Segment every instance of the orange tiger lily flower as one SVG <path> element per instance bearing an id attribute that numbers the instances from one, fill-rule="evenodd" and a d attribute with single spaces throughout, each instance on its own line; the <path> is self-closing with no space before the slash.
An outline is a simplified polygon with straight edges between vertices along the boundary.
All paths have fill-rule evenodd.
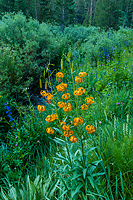
<path id="1" fill-rule="evenodd" d="M 48 122 L 51 122 L 52 117 L 50 116 L 52 115 L 48 115 L 45 120 Z"/>
<path id="2" fill-rule="evenodd" d="M 45 111 L 46 107 L 42 105 L 38 105 L 37 108 L 37 110 L 41 112 Z"/>
<path id="3" fill-rule="evenodd" d="M 82 110 L 87 110 L 88 108 L 89 107 L 85 104 L 81 105 L 81 107 Z"/>
<path id="4" fill-rule="evenodd" d="M 94 102 L 94 98 L 92 97 L 87 97 L 85 100 L 86 103 L 91 104 Z"/>
<path id="5" fill-rule="evenodd" d="M 76 96 L 80 96 L 84 93 L 80 90 L 81 91 L 77 90 L 76 90 L 72 93 Z"/>
<path id="6" fill-rule="evenodd" d="M 74 122 L 77 124 L 81 124 L 82 126 L 83 122 L 83 119 L 80 117 L 76 117 L 75 119 L 74 117 Z"/>
<path id="7" fill-rule="evenodd" d="M 56 77 L 59 78 L 63 78 L 64 76 L 65 75 L 61 72 L 57 72 L 59 73 L 56 73 Z"/>
<path id="8" fill-rule="evenodd" d="M 53 134 L 54 132 L 54 130 L 50 127 L 49 126 L 46 130 L 47 133 L 49 134 Z"/>
<path id="9" fill-rule="evenodd" d="M 80 72 L 79 74 L 80 75 L 78 76 L 82 78 L 87 76 L 87 73 L 85 72 Z"/>
<path id="10" fill-rule="evenodd" d="M 66 100 L 68 100 L 70 98 L 70 94 L 68 93 L 66 93 L 62 95 L 62 98 Z"/>
<path id="11" fill-rule="evenodd" d="M 45 97 L 47 94 L 47 92 L 43 90 L 41 90 L 40 93 L 42 96 L 43 97 Z"/>
<path id="12" fill-rule="evenodd" d="M 78 88 L 78 91 L 82 91 L 80 92 L 85 93 L 86 90 L 82 87 Z"/>
<path id="13" fill-rule="evenodd" d="M 70 130 L 70 126 L 65 124 L 62 126 L 62 128 L 65 132 L 66 131 Z"/>
<path id="14" fill-rule="evenodd" d="M 66 87 L 67 89 L 67 85 L 68 84 L 62 83 L 58 85 L 57 84 L 56 88 L 58 92 L 65 91 Z"/>
<path id="15" fill-rule="evenodd" d="M 85 129 L 86 129 L 89 134 L 91 134 L 95 132 L 95 127 L 92 125 L 87 125 Z"/>
<path id="16" fill-rule="evenodd" d="M 70 139 L 71 142 L 74 143 L 78 141 L 78 140 L 75 136 L 71 136 Z"/>
<path id="17" fill-rule="evenodd" d="M 75 79 L 75 83 L 81 83 L 81 79 L 82 80 L 80 77 L 76 76 Z"/>
<path id="18" fill-rule="evenodd" d="M 46 98 L 48 101 L 54 99 L 54 96 L 49 93 L 46 97 Z"/>
<path id="19" fill-rule="evenodd" d="M 66 137 L 68 137 L 73 134 L 73 131 L 71 130 L 67 131 L 66 131 L 62 134 Z"/>

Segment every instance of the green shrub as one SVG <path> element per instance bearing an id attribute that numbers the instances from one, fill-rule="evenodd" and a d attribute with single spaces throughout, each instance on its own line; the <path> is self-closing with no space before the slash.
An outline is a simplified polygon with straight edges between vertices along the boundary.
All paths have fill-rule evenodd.
<path id="1" fill-rule="evenodd" d="M 8 47 L 2 47 L 4 48 L 0 48 L 0 71 L 2 72 L 0 76 L 1 91 L 4 96 L 6 94 L 10 99 L 14 99 L 18 100 L 25 99 L 25 94 L 23 94 L 24 89 L 29 87 L 33 80 L 33 79 L 30 74 L 29 76 L 30 71 L 30 69 L 28 73 L 28 67 L 27 69 L 21 61 L 21 59 L 17 51 L 10 50 L 12 49 Z M 33 73 L 32 71 L 31 75 Z"/>
<path id="2" fill-rule="evenodd" d="M 107 32 L 103 31 L 101 32 L 95 31 L 95 34 L 91 35 L 88 35 L 85 40 L 86 41 L 82 43 L 81 46 L 77 46 L 77 48 L 74 48 L 72 52 L 72 55 L 77 57 L 79 59 L 80 56 L 83 62 L 84 63 L 88 62 L 93 66 L 97 66 L 98 64 L 98 62 L 103 62 L 104 60 L 104 64 L 107 64 L 108 62 L 113 60 L 113 56 L 114 58 L 116 53 L 117 53 L 117 57 L 120 56 L 121 51 L 125 48 L 129 50 L 131 47 L 133 41 L 131 36 L 132 34 L 132 29 L 131 31 L 128 27 L 125 32 L 122 28 L 118 31 L 118 32 L 110 30 Z"/>

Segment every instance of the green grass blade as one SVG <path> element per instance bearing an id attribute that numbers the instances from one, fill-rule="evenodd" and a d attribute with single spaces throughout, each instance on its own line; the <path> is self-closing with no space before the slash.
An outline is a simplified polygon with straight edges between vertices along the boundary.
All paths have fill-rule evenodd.
<path id="1" fill-rule="evenodd" d="M 120 177 L 122 190 L 123 196 L 123 200 L 125 200 L 124 192 L 123 181 L 122 174 L 120 170 Z"/>

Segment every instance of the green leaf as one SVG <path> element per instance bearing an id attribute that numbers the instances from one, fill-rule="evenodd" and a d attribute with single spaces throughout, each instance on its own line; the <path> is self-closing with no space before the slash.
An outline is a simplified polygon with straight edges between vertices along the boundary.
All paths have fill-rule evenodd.
<path id="1" fill-rule="evenodd" d="M 115 195 L 115 199 L 118 199 L 118 194 L 117 181 L 117 175 L 116 177 L 116 186 Z"/>
<path id="2" fill-rule="evenodd" d="M 93 188 L 95 188 L 95 186 L 93 178 L 91 176 L 87 176 L 87 177 L 89 180 Z"/>
<path id="3" fill-rule="evenodd" d="M 82 173 L 77 174 L 77 172 L 74 172 L 72 177 L 71 180 L 74 180 L 80 177 L 82 177 Z"/>
<path id="4" fill-rule="evenodd" d="M 96 169 L 97 165 L 102 161 L 100 160 L 98 161 L 96 161 L 92 163 L 90 163 L 91 167 L 90 165 L 89 171 L 90 173 L 94 173 L 92 172 Z"/>
<path id="5" fill-rule="evenodd" d="M 120 170 L 120 177 L 122 190 L 123 196 L 123 200 L 125 200 L 124 192 L 123 181 L 122 174 Z"/>
<path id="6" fill-rule="evenodd" d="M 4 200 L 9 200 L 9 199 L 4 193 L 2 188 L 1 187 L 2 198 L 3 196 Z"/>
<path id="7" fill-rule="evenodd" d="M 106 200 L 107 200 L 104 196 L 90 191 L 86 191 L 88 192 L 87 196 L 89 196 L 96 195 L 93 197 L 96 199 L 98 198 L 95 198 L 95 196 L 101 197 L 105 199 Z"/>
<path id="8" fill-rule="evenodd" d="M 63 160 L 67 163 L 69 164 L 69 160 L 61 155 L 57 153 L 55 154 L 59 157 L 53 157 L 54 159 L 59 160 Z"/>
<path id="9" fill-rule="evenodd" d="M 59 184 L 59 179 L 53 183 L 50 188 L 47 194 L 47 196 L 49 196 L 51 198 L 57 188 L 58 182 Z M 51 181 L 51 183 L 52 183 L 52 182 Z"/>
<path id="10" fill-rule="evenodd" d="M 40 176 L 39 175 L 36 177 L 34 181 L 34 186 L 37 187 L 38 183 L 42 182 L 42 179 L 40 180 Z M 40 182 L 39 181 L 40 181 Z"/>
<path id="11" fill-rule="evenodd" d="M 84 169 L 83 170 L 83 177 L 85 180 L 86 174 L 88 169 L 86 168 Z"/>
<path id="12" fill-rule="evenodd" d="M 64 185 L 67 191 L 69 191 L 70 190 L 62 177 L 61 174 L 59 174 Z"/>
<path id="13" fill-rule="evenodd" d="M 86 156 L 88 156 L 88 153 L 93 150 L 97 148 L 98 147 L 92 147 L 88 149 L 87 149 L 85 153 Z"/>
<path id="14" fill-rule="evenodd" d="M 73 198 L 76 193 L 83 187 L 83 183 L 80 183 L 76 189 L 76 190 L 71 192 L 71 197 Z"/>
<path id="15" fill-rule="evenodd" d="M 16 189 L 13 187 L 11 187 L 9 191 L 10 191 L 9 195 L 11 199 L 12 198 L 13 200 L 17 200 L 17 196 Z"/>
<path id="16" fill-rule="evenodd" d="M 93 178 L 95 176 L 98 176 L 96 177 L 106 174 L 105 172 L 100 172 L 102 173 L 98 172 L 100 173 L 94 173 L 92 174 Z"/>
<path id="17" fill-rule="evenodd" d="M 79 152 L 81 156 L 81 150 L 79 149 L 75 152 L 74 156 L 76 157 Z"/>
<path id="18" fill-rule="evenodd" d="M 61 195 L 61 196 L 57 198 L 59 199 L 63 196 L 65 196 L 63 195 L 67 193 L 67 190 L 65 190 Z"/>
<path id="19" fill-rule="evenodd" d="M 64 145 L 65 145 L 65 141 L 55 137 L 53 140 L 51 137 L 51 141 L 52 140 L 59 144 Z"/>

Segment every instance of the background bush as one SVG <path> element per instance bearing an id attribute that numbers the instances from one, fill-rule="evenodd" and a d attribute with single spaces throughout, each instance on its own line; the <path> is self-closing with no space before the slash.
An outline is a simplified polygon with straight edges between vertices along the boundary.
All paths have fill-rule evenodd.
<path id="1" fill-rule="evenodd" d="M 75 26 L 74 28 L 70 27 L 66 27 L 63 34 L 61 31 L 61 28 L 57 26 L 52 26 L 48 24 L 44 23 L 39 24 L 39 22 L 31 18 L 27 18 L 20 12 L 16 14 L 14 13 L 8 13 L 3 16 L 0 22 L 0 43 L 1 47 L 0 66 L 0 71 L 4 72 L 0 79 L 2 87 L 2 91 L 7 91 L 13 99 L 20 100 L 25 99 L 22 92 L 26 87 L 29 88 L 30 93 L 38 93 L 39 87 L 39 79 L 44 69 L 48 63 L 54 64 L 50 69 L 58 69 L 60 66 L 60 61 L 62 54 L 66 54 L 70 49 L 74 62 L 78 65 L 81 61 L 85 64 L 89 62 L 91 66 L 98 66 L 98 62 L 104 61 L 106 65 L 114 56 L 120 57 L 120 52 L 127 48 L 128 52 L 132 43 L 132 32 L 129 28 L 123 29 L 122 27 L 119 31 L 109 30 L 108 32 L 102 31 L 98 28 L 92 27 L 81 27 Z"/>

